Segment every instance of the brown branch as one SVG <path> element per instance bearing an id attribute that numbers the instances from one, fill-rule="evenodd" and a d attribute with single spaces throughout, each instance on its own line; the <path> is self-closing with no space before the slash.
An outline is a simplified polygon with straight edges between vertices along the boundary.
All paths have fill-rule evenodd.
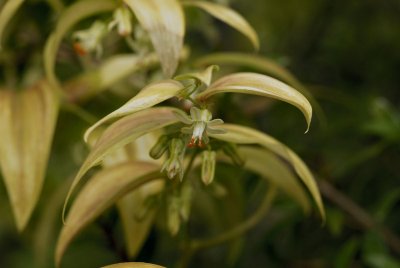
<path id="1" fill-rule="evenodd" d="M 318 182 L 321 193 L 324 197 L 339 207 L 344 211 L 350 215 L 362 228 L 366 230 L 370 230 L 375 229 L 382 237 L 392 250 L 398 254 L 400 254 L 400 240 L 399 236 L 390 229 L 382 224 L 377 222 L 369 213 L 357 204 L 346 195 L 337 189 L 331 184 L 325 180 L 319 180 Z"/>

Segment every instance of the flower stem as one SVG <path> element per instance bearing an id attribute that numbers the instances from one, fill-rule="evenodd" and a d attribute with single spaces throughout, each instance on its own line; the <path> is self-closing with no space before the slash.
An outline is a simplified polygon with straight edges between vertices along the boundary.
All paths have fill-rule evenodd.
<path id="1" fill-rule="evenodd" d="M 179 268 L 183 268 L 188 267 L 190 260 L 195 253 L 199 250 L 206 248 L 215 246 L 221 244 L 241 235 L 246 232 L 252 228 L 263 219 L 270 209 L 273 202 L 276 196 L 277 190 L 274 185 L 270 185 L 270 186 L 261 204 L 251 217 L 250 217 L 243 222 L 227 231 L 221 233 L 213 237 L 204 239 L 195 239 L 188 243 L 188 244 L 185 248 L 184 253 L 178 265 Z"/>

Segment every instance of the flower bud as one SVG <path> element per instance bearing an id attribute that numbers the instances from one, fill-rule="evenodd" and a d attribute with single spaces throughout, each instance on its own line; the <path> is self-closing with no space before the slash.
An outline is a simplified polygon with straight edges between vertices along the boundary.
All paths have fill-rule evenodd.
<path id="1" fill-rule="evenodd" d="M 181 139 L 175 138 L 171 140 L 169 147 L 169 158 L 165 161 L 161 170 L 162 173 L 164 170 L 167 172 L 167 176 L 171 179 L 175 177 L 178 173 L 181 181 L 183 178 L 183 158 L 185 151 L 185 147 L 184 143 Z"/>
<path id="2" fill-rule="evenodd" d="M 151 149 L 149 153 L 149 154 L 153 159 L 157 159 L 161 158 L 161 157 L 167 149 L 169 144 L 169 137 L 165 135 L 163 135 L 158 139 L 156 143 Z"/>
<path id="3" fill-rule="evenodd" d="M 101 42 L 103 38 L 107 33 L 106 26 L 103 22 L 99 21 L 95 21 L 91 26 L 91 27 L 85 30 L 78 31 L 74 33 L 73 37 L 75 40 L 74 44 L 74 48 L 77 53 L 82 56 L 88 53 L 95 52 L 99 57 L 102 51 Z"/>
<path id="4" fill-rule="evenodd" d="M 180 218 L 179 204 L 180 202 L 179 197 L 175 195 L 174 195 L 168 199 L 167 218 L 167 227 L 171 235 L 175 236 L 178 232 L 180 228 L 181 219 Z"/>
<path id="5" fill-rule="evenodd" d="M 201 177 L 204 184 L 207 185 L 211 183 L 214 179 L 215 172 L 216 158 L 216 152 L 214 151 L 204 151 L 202 154 L 202 162 Z"/>
<path id="6" fill-rule="evenodd" d="M 117 9 L 116 9 L 113 14 L 113 20 L 109 23 L 108 28 L 110 30 L 115 27 L 117 27 L 118 33 L 119 35 L 123 36 L 127 36 L 131 34 L 132 32 L 132 27 L 131 18 L 132 16 L 130 10 L 129 10 L 125 7 L 121 7 Z"/>

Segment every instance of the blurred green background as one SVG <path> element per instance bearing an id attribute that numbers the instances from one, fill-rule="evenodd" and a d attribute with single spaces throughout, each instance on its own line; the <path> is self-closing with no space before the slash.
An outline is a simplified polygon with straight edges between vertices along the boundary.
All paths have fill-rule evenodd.
<path id="1" fill-rule="evenodd" d="M 396 0 L 338 0 L 334 1 L 322 0 L 233 0 L 227 1 L 246 18 L 257 31 L 261 40 L 260 54 L 286 67 L 302 82 L 318 101 L 324 113 L 315 116 L 309 133 L 303 136 L 304 122 L 299 113 L 285 104 L 258 103 L 251 99 L 222 99 L 219 108 L 227 119 L 231 118 L 244 124 L 255 126 L 285 143 L 300 155 L 313 171 L 319 183 L 327 212 L 327 220 L 324 226 L 316 215 L 305 217 L 299 208 L 282 195 L 267 217 L 244 237 L 231 243 L 202 251 L 194 257 L 189 267 L 361 267 L 382 268 L 400 267 L 400 168 L 400 2 Z M 67 184 L 63 181 L 74 174 L 86 150 L 80 139 L 87 124 L 68 112 L 62 111 L 57 129 L 43 194 L 29 226 L 21 235 L 15 229 L 4 185 L 0 182 L 0 267 L 52 267 L 52 252 L 60 226 L 59 205 L 63 200 Z M 114 208 L 79 235 L 66 254 L 62 267 L 93 267 L 121 261 L 121 254 L 114 250 L 123 248 L 122 230 Z M 187 32 L 185 42 L 191 46 L 193 59 L 205 54 L 224 51 L 252 53 L 250 45 L 239 33 L 199 11 L 187 10 Z M 28 1 L 12 27 L 18 34 L 11 37 L 19 54 L 17 72 L 35 64 L 34 51 L 39 52 L 53 25 L 49 7 L 41 1 Z M 160 230 L 154 228 L 137 260 L 163 264 L 171 268 L 179 253 L 179 243 Z M 229 200 L 214 209 L 225 211 L 233 208 L 240 210 L 233 217 L 239 218 L 256 204 L 259 193 L 255 192 L 257 179 L 251 174 L 246 174 L 245 183 L 229 185 L 238 197 L 234 200 Z M 93 111 L 102 110 L 101 115 L 121 104 L 121 97 L 105 92 L 83 106 Z M 194 217 L 194 229 L 200 228 L 202 223 L 215 220 Z M 220 177 L 230 177 L 236 174 L 227 167 L 220 169 Z M 66 77 L 77 71 L 66 68 L 61 70 Z M 252 70 L 249 66 L 238 70 Z"/>

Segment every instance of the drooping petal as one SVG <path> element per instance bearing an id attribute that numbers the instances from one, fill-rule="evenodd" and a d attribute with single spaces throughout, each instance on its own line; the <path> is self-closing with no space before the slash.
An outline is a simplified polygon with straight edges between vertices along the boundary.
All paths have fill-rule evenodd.
<path id="1" fill-rule="evenodd" d="M 322 123 L 325 123 L 326 117 L 322 108 L 318 102 L 313 96 L 307 87 L 301 82 L 287 69 L 274 60 L 258 55 L 243 53 L 224 52 L 222 53 L 217 53 L 209 54 L 196 60 L 194 65 L 199 67 L 206 66 L 213 64 L 232 66 L 245 67 L 249 68 L 253 71 L 271 76 L 280 80 L 288 84 L 303 94 L 310 102 L 317 116 Z"/>
<path id="2" fill-rule="evenodd" d="M 273 152 L 289 162 L 293 167 L 299 177 L 310 192 L 317 206 L 322 219 L 325 220 L 325 211 L 317 185 L 311 172 L 306 165 L 297 154 L 296 154 L 289 148 L 269 135 L 248 127 L 230 124 L 225 124 L 220 126 L 228 132 L 224 134 L 215 134 L 209 135 L 214 138 L 225 141 L 240 144 L 257 144 Z"/>
<path id="3" fill-rule="evenodd" d="M 239 154 L 245 159 L 245 165 L 244 167 L 257 173 L 264 177 L 281 189 L 296 201 L 297 201 L 307 214 L 310 210 L 310 204 L 305 190 L 297 178 L 292 172 L 292 168 L 281 160 L 278 156 L 271 152 L 262 148 L 242 147 L 238 149 Z"/>
<path id="4" fill-rule="evenodd" d="M 167 77 L 171 77 L 177 68 L 180 52 L 182 48 L 185 29 L 185 23 L 183 11 L 180 3 L 176 0 L 124 0 L 125 3 L 132 9 L 143 28 L 148 31 L 153 45 L 160 59 L 163 71 Z"/>
<path id="5" fill-rule="evenodd" d="M 134 191 L 126 195 L 117 201 L 117 207 L 120 215 L 126 246 L 127 253 L 130 258 L 134 258 L 139 252 L 147 238 L 153 224 L 157 208 L 157 206 L 149 204 L 149 199 L 161 192 L 164 187 L 164 181 L 160 180 L 142 185 Z M 157 141 L 157 134 L 153 133 L 150 133 L 140 137 L 133 142 L 124 147 L 119 149 L 113 153 L 106 156 L 103 162 L 104 166 L 109 167 L 129 161 L 144 161 L 154 163 L 159 165 L 163 159 L 155 160 L 149 156 L 149 148 Z"/>
<path id="6" fill-rule="evenodd" d="M 251 26 L 243 17 L 243 16 L 238 13 L 234 10 L 228 7 L 219 4 L 206 1 L 184 1 L 183 3 L 184 5 L 197 7 L 202 9 L 211 15 L 222 21 L 226 23 L 240 32 L 246 36 L 251 42 L 256 50 L 260 49 L 259 48 L 259 40 L 256 32 Z"/>
<path id="7" fill-rule="evenodd" d="M 198 84 L 204 83 L 208 87 L 211 83 L 213 72 L 218 70 L 220 68 L 216 65 L 211 65 L 204 70 L 200 72 L 190 73 L 179 75 L 174 78 L 174 79 L 179 81 L 183 80 L 192 79 L 196 80 Z"/>
<path id="8" fill-rule="evenodd" d="M 42 81 L 33 87 L 20 92 L 14 92 L 7 90 L 0 90 L 0 164 L 19 232 L 22 231 L 26 225 L 37 202 L 42 188 L 56 120 L 58 108 L 58 99 L 46 81 Z"/>
<path id="9" fill-rule="evenodd" d="M 83 139 L 87 142 L 91 133 L 98 127 L 109 120 L 113 119 L 139 111 L 153 106 L 177 95 L 178 92 L 183 89 L 182 84 L 173 80 L 166 80 L 154 83 L 149 85 L 142 89 L 139 93 L 118 109 L 108 115 L 104 117 L 86 131 Z"/>
<path id="10" fill-rule="evenodd" d="M 59 266 L 62 257 L 66 249 L 72 240 L 80 231 L 121 197 L 140 186 L 157 179 L 161 175 L 157 172 L 160 166 L 144 162 L 126 162 L 103 170 L 92 177 L 81 191 L 75 200 L 68 215 L 67 220 L 61 231 L 58 241 L 55 254 L 57 267 Z"/>
<path id="11" fill-rule="evenodd" d="M 0 15 L 0 48 L 1 50 L 3 39 L 3 34 L 5 29 L 9 22 L 13 17 L 25 0 L 8 0 L 4 5 L 1 10 Z"/>
<path id="12" fill-rule="evenodd" d="M 299 92 L 286 84 L 268 76 L 255 73 L 235 73 L 223 77 L 216 81 L 208 88 L 197 96 L 196 98 L 203 101 L 216 94 L 228 92 L 256 95 L 273 98 L 284 101 L 293 105 L 301 111 L 305 117 L 307 124 L 307 133 L 312 117 L 312 107 L 306 98 Z"/>
<path id="13" fill-rule="evenodd" d="M 183 112 L 177 109 L 166 107 L 159 107 L 155 108 L 146 109 L 125 117 L 115 122 L 104 131 L 99 138 L 81 167 L 73 181 L 65 202 L 63 211 L 65 212 L 66 205 L 71 194 L 85 173 L 92 167 L 97 164 L 109 153 L 133 141 L 137 138 L 145 134 L 178 122 L 179 120 L 176 115 L 176 113 Z"/>

